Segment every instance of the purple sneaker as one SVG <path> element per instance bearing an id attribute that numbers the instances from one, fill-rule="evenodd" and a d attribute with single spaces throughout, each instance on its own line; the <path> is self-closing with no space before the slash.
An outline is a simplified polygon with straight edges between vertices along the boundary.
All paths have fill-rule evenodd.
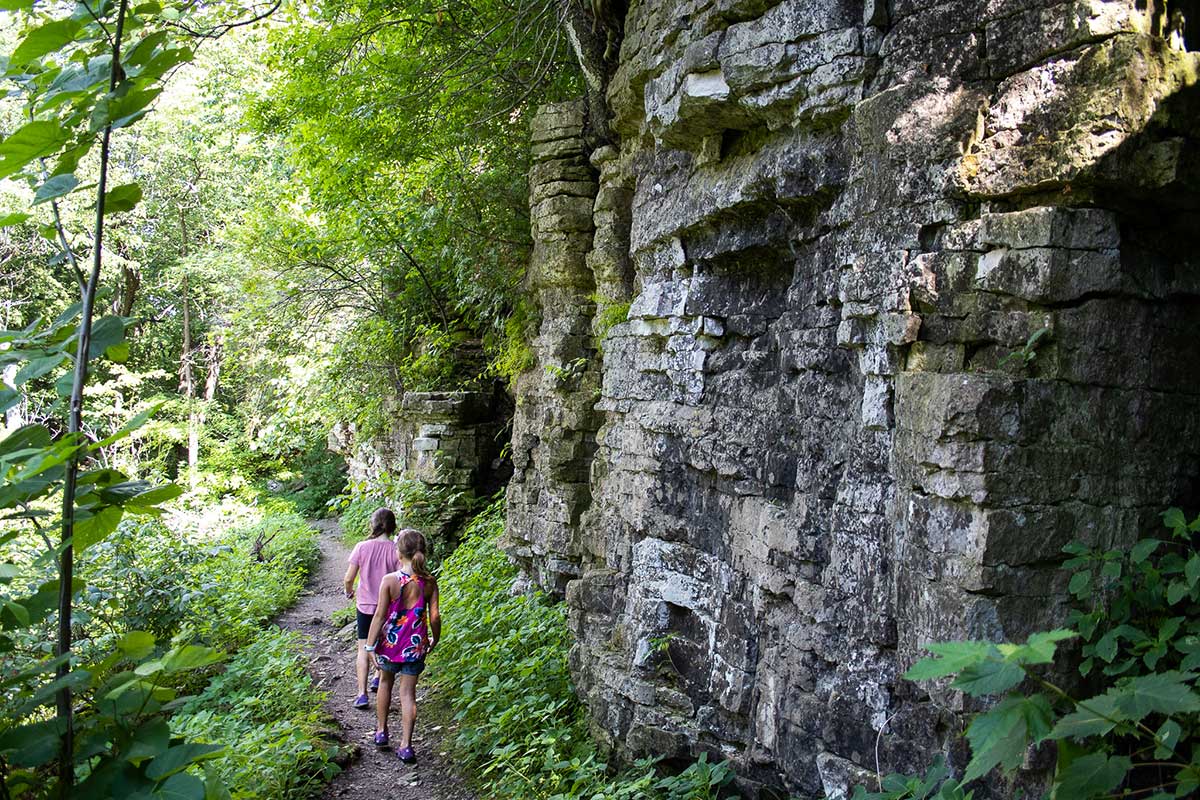
<path id="1" fill-rule="evenodd" d="M 353 701 L 353 707 L 357 709 L 366 709 L 370 707 L 370 701 L 367 694 L 361 694 Z"/>
<path id="2" fill-rule="evenodd" d="M 374 743 L 377 748 L 382 749 L 387 749 L 389 740 L 388 733 L 386 730 L 381 732 L 376 732 L 374 735 Z"/>
<path id="3" fill-rule="evenodd" d="M 416 762 L 416 758 L 414 750 L 411 746 L 409 747 L 397 748 L 396 754 L 402 762 L 411 764 Z"/>
<path id="4" fill-rule="evenodd" d="M 371 681 L 369 685 L 369 691 L 373 692 L 377 692 L 378 690 L 380 680 L 377 674 Z"/>

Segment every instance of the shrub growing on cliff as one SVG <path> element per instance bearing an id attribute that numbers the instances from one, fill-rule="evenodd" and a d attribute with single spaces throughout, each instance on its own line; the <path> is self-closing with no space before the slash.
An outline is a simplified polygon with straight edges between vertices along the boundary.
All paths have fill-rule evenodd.
<path id="1" fill-rule="evenodd" d="M 1196 546 L 1200 517 L 1189 522 L 1179 509 L 1170 509 L 1163 516 L 1170 538 L 1144 538 L 1127 551 L 1091 549 L 1077 542 L 1067 546 L 1067 567 L 1076 570 L 1069 586 L 1079 605 L 1069 620 L 1075 629 L 1036 633 L 1023 645 L 985 642 L 950 642 L 927 646 L 936 657 L 918 662 L 905 676 L 915 681 L 955 677 L 950 686 L 974 697 L 1000 696 L 994 707 L 975 716 L 965 733 L 973 751 L 961 780 L 965 785 L 994 771 L 1013 772 L 1021 766 L 1028 747 L 1046 742 L 1057 744 L 1057 761 L 1052 780 L 1054 797 L 1081 800 L 1104 797 L 1148 797 L 1152 800 L 1191 796 L 1200 789 L 1200 691 L 1200 553 Z M 898 800 L 961 793 L 958 783 L 932 770 L 925 780 L 889 775 L 878 794 L 857 788 L 855 800 Z M 1091 696 L 1080 700 L 1042 676 L 1042 667 L 1054 663 L 1060 641 L 1083 639 L 1081 673 L 1092 689 Z"/>

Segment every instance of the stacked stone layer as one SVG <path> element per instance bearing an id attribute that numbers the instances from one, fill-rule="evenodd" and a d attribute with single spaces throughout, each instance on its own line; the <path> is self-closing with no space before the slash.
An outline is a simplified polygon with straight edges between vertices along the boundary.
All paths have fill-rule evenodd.
<path id="1" fill-rule="evenodd" d="M 1073 538 L 1119 547 L 1151 529 L 1167 504 L 1200 504 L 1200 253 L 1199 60 L 1179 9 L 1125 0 L 896 0 L 886 3 L 821 0 L 668 0 L 632 4 L 610 100 L 619 145 L 584 153 L 581 106 L 551 107 L 535 123 L 533 286 L 543 311 L 536 368 L 518 381 L 508 545 L 538 583 L 571 602 L 572 670 L 602 739 L 620 753 L 688 758 L 705 751 L 736 763 L 744 790 L 763 797 L 839 797 L 879 759 L 884 771 L 921 769 L 937 751 L 961 767 L 961 696 L 899 679 L 928 641 L 961 638 L 1015 639 L 1061 621 L 1065 595 L 1059 548 Z M 627 301 L 626 319 L 607 331 L 592 322 Z"/>

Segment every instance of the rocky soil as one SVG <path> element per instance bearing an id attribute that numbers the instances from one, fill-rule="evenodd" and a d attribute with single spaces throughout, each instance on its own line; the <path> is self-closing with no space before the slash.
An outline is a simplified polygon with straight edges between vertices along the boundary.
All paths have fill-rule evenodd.
<path id="1" fill-rule="evenodd" d="M 310 672 L 318 687 L 328 692 L 326 711 L 337 725 L 338 735 L 349 756 L 343 770 L 326 788 L 323 798 L 358 797 L 386 797 L 398 800 L 474 800 L 474 796 L 451 766 L 448 728 L 431 720 L 430 687 L 418 687 L 419 714 L 414 740 L 419 762 L 412 766 L 401 763 L 392 750 L 377 750 L 373 745 L 374 705 L 368 710 L 356 710 L 350 705 L 356 692 L 354 672 L 354 630 L 336 627 L 330 622 L 332 613 L 348 606 L 340 588 L 349 552 L 340 539 L 340 530 L 333 519 L 316 523 L 321 532 L 321 563 L 298 603 L 277 621 L 281 627 L 302 633 Z M 400 726 L 398 699 L 394 698 L 389 727 L 398 738 Z"/>

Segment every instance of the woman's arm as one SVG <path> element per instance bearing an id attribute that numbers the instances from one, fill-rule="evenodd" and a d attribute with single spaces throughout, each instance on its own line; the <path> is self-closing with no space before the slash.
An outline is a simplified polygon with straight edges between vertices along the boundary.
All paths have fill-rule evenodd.
<path id="1" fill-rule="evenodd" d="M 391 588 L 396 582 L 394 575 L 387 575 L 381 582 L 376 609 L 366 641 L 366 647 L 370 650 L 374 650 L 377 640 L 387 616 L 388 608 L 391 602 Z"/>
<path id="2" fill-rule="evenodd" d="M 357 564 L 351 563 L 346 572 L 344 578 L 344 590 L 347 598 L 353 597 L 354 593 L 354 583 L 357 576 L 359 568 Z"/>
<path id="3" fill-rule="evenodd" d="M 439 590 L 435 581 L 429 601 L 428 612 L 430 631 L 430 636 L 427 651 L 432 651 L 441 638 L 441 621 L 439 605 Z"/>

